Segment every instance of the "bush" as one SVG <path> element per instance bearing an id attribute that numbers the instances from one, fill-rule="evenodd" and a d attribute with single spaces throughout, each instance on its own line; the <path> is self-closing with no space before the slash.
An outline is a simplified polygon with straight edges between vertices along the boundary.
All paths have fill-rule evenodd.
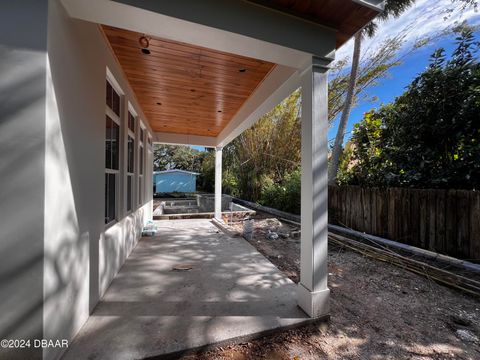
<path id="1" fill-rule="evenodd" d="M 354 133 L 351 141 L 354 148 L 349 183 L 370 186 L 386 186 L 471 189 L 480 188 L 480 65 L 476 55 L 479 46 L 470 29 L 463 29 L 457 40 L 457 47 L 447 62 L 443 49 L 437 50 L 432 56 L 430 66 L 411 83 L 404 94 L 399 97 L 391 104 L 382 106 L 379 110 L 368 112 L 360 123 L 355 125 Z"/>
<path id="2" fill-rule="evenodd" d="M 296 170 L 284 176 L 282 183 L 275 183 L 269 178 L 264 178 L 261 198 L 259 203 L 263 205 L 287 212 L 296 214 L 300 214 L 301 192 L 301 174 L 300 170 Z"/>
<path id="3" fill-rule="evenodd" d="M 238 185 L 237 179 L 231 171 L 224 171 L 222 177 L 222 192 L 226 194 L 228 194 L 232 196 L 237 197 L 239 196 Z"/>

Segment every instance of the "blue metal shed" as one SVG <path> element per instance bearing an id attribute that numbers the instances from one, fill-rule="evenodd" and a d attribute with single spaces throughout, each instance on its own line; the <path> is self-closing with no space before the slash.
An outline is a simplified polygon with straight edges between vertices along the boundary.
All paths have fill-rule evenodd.
<path id="1" fill-rule="evenodd" d="M 182 192 L 196 192 L 196 179 L 199 173 L 188 171 L 175 169 L 173 170 L 157 171 L 153 173 L 154 192 L 157 193 Z"/>

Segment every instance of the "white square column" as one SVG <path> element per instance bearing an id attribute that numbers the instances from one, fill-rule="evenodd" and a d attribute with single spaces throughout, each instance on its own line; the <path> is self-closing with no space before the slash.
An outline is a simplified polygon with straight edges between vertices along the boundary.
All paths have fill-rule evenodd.
<path id="1" fill-rule="evenodd" d="M 311 64 L 301 73 L 302 99 L 301 140 L 301 164 L 302 168 L 301 179 L 301 255 L 300 280 L 297 291 L 297 298 L 298 304 L 312 319 L 328 315 L 329 309 L 329 295 L 330 291 L 327 286 L 328 271 L 327 266 L 328 244 L 328 179 L 327 175 L 328 167 L 327 155 L 328 151 L 328 90 L 327 75 L 329 61 L 313 58 Z"/>
<path id="2" fill-rule="evenodd" d="M 214 216 L 217 221 L 223 222 L 221 213 L 222 197 L 222 153 L 223 147 L 216 147 L 215 150 L 215 211 Z"/>

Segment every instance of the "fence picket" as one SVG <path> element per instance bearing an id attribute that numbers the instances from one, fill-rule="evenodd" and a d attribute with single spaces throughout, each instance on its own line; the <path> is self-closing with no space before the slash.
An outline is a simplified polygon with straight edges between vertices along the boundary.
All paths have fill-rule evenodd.
<path id="1" fill-rule="evenodd" d="M 331 223 L 342 225 L 363 232 L 457 257 L 480 260 L 480 195 L 479 191 L 453 190 L 432 190 L 401 188 L 363 188 L 356 186 L 329 186 L 329 206 Z"/>

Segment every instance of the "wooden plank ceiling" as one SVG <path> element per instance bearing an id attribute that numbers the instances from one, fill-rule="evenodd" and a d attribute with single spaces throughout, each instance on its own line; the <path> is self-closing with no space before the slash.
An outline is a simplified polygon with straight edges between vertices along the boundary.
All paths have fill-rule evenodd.
<path id="1" fill-rule="evenodd" d="M 377 16 L 378 12 L 370 8 L 350 0 L 247 0 L 249 1 L 270 8 L 323 25 L 333 28 L 337 30 L 336 44 L 338 48 L 347 41 L 357 32 Z"/>
<path id="2" fill-rule="evenodd" d="M 144 34 L 107 26 L 102 26 L 107 39 L 130 84 L 145 115 L 154 131 L 182 134 L 208 136 L 217 136 L 276 64 L 168 40 L 148 36 L 150 54 L 143 53 L 139 40 Z"/>

